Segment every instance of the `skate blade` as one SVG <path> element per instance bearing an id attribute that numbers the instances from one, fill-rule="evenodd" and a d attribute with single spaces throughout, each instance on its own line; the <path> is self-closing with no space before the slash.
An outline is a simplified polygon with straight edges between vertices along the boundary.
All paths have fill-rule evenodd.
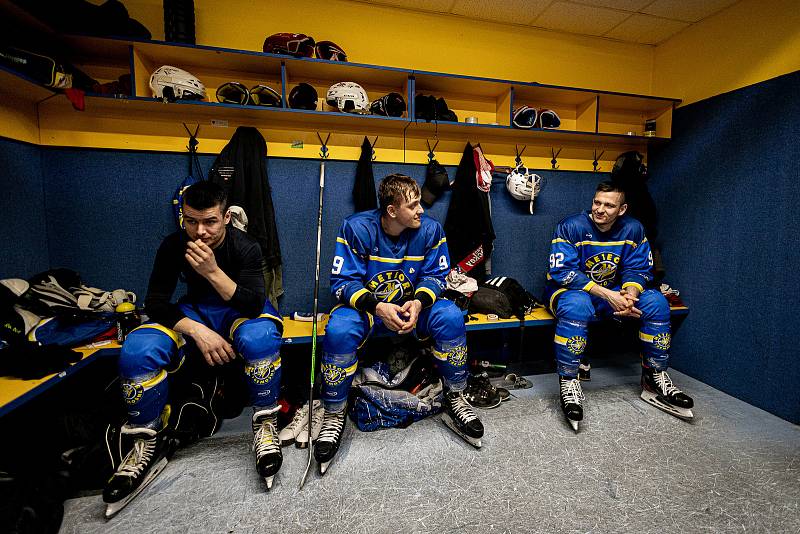
<path id="1" fill-rule="evenodd" d="M 676 407 L 659 399 L 657 394 L 643 388 L 641 395 L 641 398 L 649 404 L 667 413 L 685 421 L 691 421 L 694 417 L 691 409 Z"/>
<path id="2" fill-rule="evenodd" d="M 324 475 L 328 469 L 329 465 L 330 465 L 331 461 L 326 462 L 318 463 L 319 471 L 319 475 Z"/>
<path id="3" fill-rule="evenodd" d="M 265 483 L 268 491 L 272 489 L 273 484 L 274 474 L 273 476 L 265 477 L 264 478 Z"/>
<path id="4" fill-rule="evenodd" d="M 146 478 L 136 490 L 127 497 L 115 503 L 108 503 L 105 512 L 105 519 L 109 519 L 113 517 L 124 508 L 149 485 L 164 468 L 168 462 L 167 458 L 162 458 L 158 463 L 151 468 Z"/>
<path id="5" fill-rule="evenodd" d="M 444 423 L 454 432 L 468 443 L 476 448 L 480 449 L 482 446 L 482 442 L 481 438 L 473 438 L 465 434 L 459 430 L 449 415 L 445 413 L 443 413 L 441 418 Z"/>

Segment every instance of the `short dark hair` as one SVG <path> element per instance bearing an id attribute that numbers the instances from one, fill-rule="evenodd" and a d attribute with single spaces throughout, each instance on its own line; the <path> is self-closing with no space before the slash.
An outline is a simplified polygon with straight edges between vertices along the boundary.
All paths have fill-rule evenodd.
<path id="1" fill-rule="evenodd" d="M 378 192 L 379 206 L 382 214 L 386 213 L 389 205 L 397 205 L 403 201 L 408 201 L 420 196 L 420 188 L 416 181 L 408 176 L 397 173 L 386 176 L 380 183 Z"/>
<path id="2" fill-rule="evenodd" d="M 187 188 L 183 196 L 183 204 L 198 210 L 202 210 L 220 206 L 220 210 L 224 214 L 228 207 L 227 202 L 227 195 L 224 189 L 218 184 L 205 180 L 196 183 Z"/>
<path id="3" fill-rule="evenodd" d="M 622 197 L 621 204 L 626 204 L 625 192 L 620 185 L 612 181 L 607 180 L 599 183 L 596 188 L 596 192 L 617 192 L 621 193 Z"/>

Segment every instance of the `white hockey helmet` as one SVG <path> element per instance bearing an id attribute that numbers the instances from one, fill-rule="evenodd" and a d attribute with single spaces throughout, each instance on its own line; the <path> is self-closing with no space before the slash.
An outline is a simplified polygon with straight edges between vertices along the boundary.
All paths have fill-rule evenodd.
<path id="1" fill-rule="evenodd" d="M 186 71 L 172 66 L 164 65 L 153 72 L 150 78 L 149 85 L 155 98 L 159 98 L 165 101 L 173 101 L 181 99 L 186 100 L 204 100 L 206 96 L 205 86 L 195 77 Z"/>
<path id="2" fill-rule="evenodd" d="M 533 215 L 534 201 L 540 190 L 541 186 L 541 176 L 530 172 L 525 166 L 519 165 L 510 173 L 506 179 L 506 186 L 510 194 L 517 200 L 529 200 L 529 212 Z"/>
<path id="3" fill-rule="evenodd" d="M 326 99 L 327 104 L 338 109 L 339 111 L 353 113 L 360 113 L 365 114 L 369 112 L 370 102 L 366 92 L 359 84 L 352 82 L 340 82 L 330 86 L 327 92 Z"/>

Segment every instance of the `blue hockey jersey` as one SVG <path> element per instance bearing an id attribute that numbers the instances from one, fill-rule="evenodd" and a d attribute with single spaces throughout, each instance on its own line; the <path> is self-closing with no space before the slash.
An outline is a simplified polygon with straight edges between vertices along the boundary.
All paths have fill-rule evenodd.
<path id="1" fill-rule="evenodd" d="M 635 286 L 641 291 L 653 279 L 652 270 L 653 261 L 650 247 L 640 222 L 626 215 L 617 219 L 610 230 L 602 233 L 591 219 L 589 210 L 563 219 L 556 227 L 551 243 L 548 276 L 548 293 L 552 294 L 560 288 L 589 291 L 595 283 L 607 288 Z"/>
<path id="2" fill-rule="evenodd" d="M 331 289 L 338 302 L 355 307 L 356 300 L 369 291 L 379 302 L 400 303 L 413 299 L 419 292 L 427 293 L 434 302 L 446 287 L 445 278 L 450 269 L 450 260 L 444 232 L 439 222 L 422 214 L 420 229 L 405 229 L 396 239 L 390 238 L 381 227 L 379 209 L 356 213 L 345 219 L 337 237 L 331 275 Z"/>

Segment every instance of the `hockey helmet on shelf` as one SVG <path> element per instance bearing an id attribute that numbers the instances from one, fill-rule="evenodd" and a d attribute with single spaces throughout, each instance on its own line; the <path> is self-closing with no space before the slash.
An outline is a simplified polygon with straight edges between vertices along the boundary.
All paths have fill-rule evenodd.
<path id="1" fill-rule="evenodd" d="M 273 107 L 282 107 L 282 99 L 281 94 L 269 86 L 258 84 L 250 89 L 250 98 L 253 105 Z"/>
<path id="2" fill-rule="evenodd" d="M 338 109 L 339 111 L 351 113 L 367 113 L 370 105 L 366 91 L 358 84 L 352 82 L 339 82 L 331 86 L 327 91 L 326 100 L 327 104 Z"/>
<path id="3" fill-rule="evenodd" d="M 229 103 L 245 105 L 250 103 L 250 94 L 247 88 L 242 84 L 238 82 L 226 82 L 218 87 L 216 91 L 216 97 L 218 102 L 223 103 Z"/>
<path id="4" fill-rule="evenodd" d="M 289 55 L 297 57 L 313 57 L 315 48 L 315 42 L 313 38 L 307 35 L 300 33 L 291 33 L 284 32 L 271 35 L 266 38 L 263 45 L 263 52 L 284 55 Z"/>
<path id="5" fill-rule="evenodd" d="M 512 122 L 514 127 L 525 129 L 533 128 L 536 124 L 538 116 L 537 109 L 524 105 L 513 111 L 513 118 Z"/>
<path id="6" fill-rule="evenodd" d="M 206 98 L 206 91 L 204 85 L 195 77 L 186 71 L 172 66 L 165 65 L 155 70 L 151 75 L 149 85 L 155 98 L 159 98 L 165 101 L 188 100 L 202 100 Z"/>
<path id="7" fill-rule="evenodd" d="M 541 186 L 541 176 L 530 172 L 525 166 L 519 165 L 510 173 L 506 179 L 506 186 L 512 197 L 518 200 L 529 200 L 529 212 L 533 215 L 534 201 L 540 190 Z"/>
<path id="8" fill-rule="evenodd" d="M 539 127 L 546 129 L 556 129 L 560 127 L 561 123 L 560 118 L 556 112 L 548 109 L 544 109 L 539 112 Z"/>
<path id="9" fill-rule="evenodd" d="M 401 94 L 395 92 L 391 92 L 374 101 L 370 106 L 370 111 L 372 114 L 386 116 L 397 117 L 401 117 L 406 110 L 406 104 Z"/>
<path id="10" fill-rule="evenodd" d="M 288 99 L 289 106 L 293 109 L 317 110 L 318 95 L 316 89 L 308 83 L 301 82 L 291 90 Z"/>
<path id="11" fill-rule="evenodd" d="M 343 49 L 336 44 L 330 41 L 319 41 L 314 48 L 316 57 L 325 60 L 347 62 L 347 56 Z"/>

